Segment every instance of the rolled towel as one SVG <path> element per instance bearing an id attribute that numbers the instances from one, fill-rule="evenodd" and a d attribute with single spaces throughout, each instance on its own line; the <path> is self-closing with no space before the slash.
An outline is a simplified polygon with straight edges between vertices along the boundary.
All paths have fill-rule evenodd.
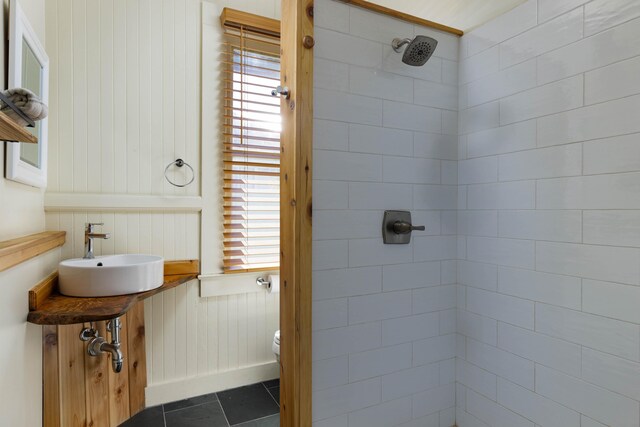
<path id="1" fill-rule="evenodd" d="M 36 122 L 47 117 L 48 111 L 47 105 L 42 102 L 34 93 L 27 89 L 21 88 L 16 88 L 3 91 L 3 94 L 8 98 L 29 117 Z M 28 123 L 25 121 L 6 104 L 0 101 L 1 106 L 0 111 L 13 119 L 14 121 L 22 126 L 27 126 Z"/>

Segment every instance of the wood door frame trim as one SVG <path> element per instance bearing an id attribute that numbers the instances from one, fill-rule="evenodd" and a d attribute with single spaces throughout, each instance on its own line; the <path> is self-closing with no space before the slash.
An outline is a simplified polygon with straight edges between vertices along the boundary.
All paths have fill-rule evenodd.
<path id="1" fill-rule="evenodd" d="M 281 264 L 280 328 L 281 332 L 281 376 L 280 381 L 281 427 L 311 427 L 312 423 L 312 355 L 311 351 L 312 335 L 312 259 L 311 255 L 312 177 L 313 93 L 313 30 L 313 0 L 281 0 L 281 84 L 289 88 L 290 97 L 281 101 L 283 124 L 281 146 Z"/>
<path id="2" fill-rule="evenodd" d="M 339 0 L 339 1 L 381 14 L 405 21 L 411 23 L 431 28 L 458 36 L 462 36 L 464 33 L 462 30 L 455 28 L 433 21 L 428 20 L 390 8 L 383 6 L 364 0 Z"/>

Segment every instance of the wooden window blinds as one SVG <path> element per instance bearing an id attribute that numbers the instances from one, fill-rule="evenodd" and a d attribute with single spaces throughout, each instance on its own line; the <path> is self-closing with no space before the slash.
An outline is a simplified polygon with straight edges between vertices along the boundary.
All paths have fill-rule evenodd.
<path id="1" fill-rule="evenodd" d="M 223 231 L 224 251 L 224 273 L 273 270 L 279 269 L 280 217 L 280 144 L 281 128 L 280 99 L 271 95 L 271 90 L 280 84 L 279 22 L 247 13 L 225 9 L 221 17 L 224 32 L 221 62 L 223 66 L 223 145 L 223 161 L 224 227 Z"/>

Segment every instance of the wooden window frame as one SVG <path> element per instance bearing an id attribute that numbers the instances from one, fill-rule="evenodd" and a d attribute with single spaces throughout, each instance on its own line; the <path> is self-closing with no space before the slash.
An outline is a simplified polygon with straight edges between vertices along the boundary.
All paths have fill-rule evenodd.
<path id="1" fill-rule="evenodd" d="M 278 249 L 273 244 L 265 245 L 261 238 L 271 238 L 271 242 L 276 241 L 277 235 L 274 224 L 269 223 L 266 229 L 264 223 L 267 219 L 276 220 L 263 211 L 264 218 L 251 218 L 251 204 L 237 198 L 243 195 L 252 196 L 251 190 L 243 186 L 246 192 L 240 191 L 233 180 L 243 176 L 250 177 L 272 191 L 278 184 L 280 150 L 278 148 L 281 138 L 276 138 L 276 132 L 264 124 L 267 118 L 253 119 L 245 116 L 244 112 L 273 115 L 278 107 L 277 99 L 269 98 L 270 89 L 262 86 L 266 84 L 277 86 L 275 76 L 266 76 L 276 72 L 274 65 L 246 65 L 241 58 L 238 64 L 230 54 L 237 49 L 241 50 L 241 56 L 261 54 L 280 59 L 280 21 L 225 7 L 220 16 L 225 40 L 223 82 L 222 111 L 223 143 L 221 149 L 224 166 L 224 178 L 220 189 L 224 199 L 223 275 L 273 272 L 279 270 Z M 238 109 L 235 103 L 244 101 L 244 97 L 236 98 L 235 82 L 229 74 L 237 64 L 243 69 L 238 74 L 252 76 L 244 67 L 253 68 L 255 76 L 270 79 L 273 83 L 259 82 L 260 89 L 253 89 L 261 95 L 260 101 L 247 99 L 247 103 L 254 103 L 254 110 L 243 105 Z M 262 260 L 262 264 L 256 264 L 261 257 L 248 255 L 255 249 L 262 249 L 269 258 Z M 250 135 L 247 131 L 269 132 L 272 136 L 264 139 Z M 264 112 L 260 108 L 272 103 L 274 112 Z M 246 165 L 260 167 L 260 172 L 245 170 Z M 261 139 L 271 146 L 261 149 L 257 147 Z M 244 94 L 246 89 L 243 76 L 240 91 Z M 251 232 L 260 233 L 254 241 L 250 236 Z M 248 234 L 240 234 L 237 227 L 242 227 Z M 255 124 L 246 124 L 244 120 L 255 120 Z M 257 144 L 252 148 L 247 148 L 247 142 Z M 241 136 L 234 132 L 241 129 Z M 262 196 L 273 196 L 264 192 Z M 265 75 L 258 75 L 264 69 Z M 242 124 L 235 123 L 238 118 Z"/>

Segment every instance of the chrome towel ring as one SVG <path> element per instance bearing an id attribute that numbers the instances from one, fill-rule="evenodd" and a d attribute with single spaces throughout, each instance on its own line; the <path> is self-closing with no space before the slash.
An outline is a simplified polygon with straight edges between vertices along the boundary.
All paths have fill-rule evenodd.
<path id="1" fill-rule="evenodd" d="M 195 173 L 193 168 L 181 158 L 179 158 L 174 161 L 168 164 L 165 169 L 164 172 L 165 179 L 172 185 L 178 187 L 186 187 L 194 181 L 195 177 Z M 187 182 L 183 184 L 178 184 L 170 180 L 167 174 L 169 168 L 174 165 L 180 168 L 186 166 L 191 172 L 191 179 Z"/>

